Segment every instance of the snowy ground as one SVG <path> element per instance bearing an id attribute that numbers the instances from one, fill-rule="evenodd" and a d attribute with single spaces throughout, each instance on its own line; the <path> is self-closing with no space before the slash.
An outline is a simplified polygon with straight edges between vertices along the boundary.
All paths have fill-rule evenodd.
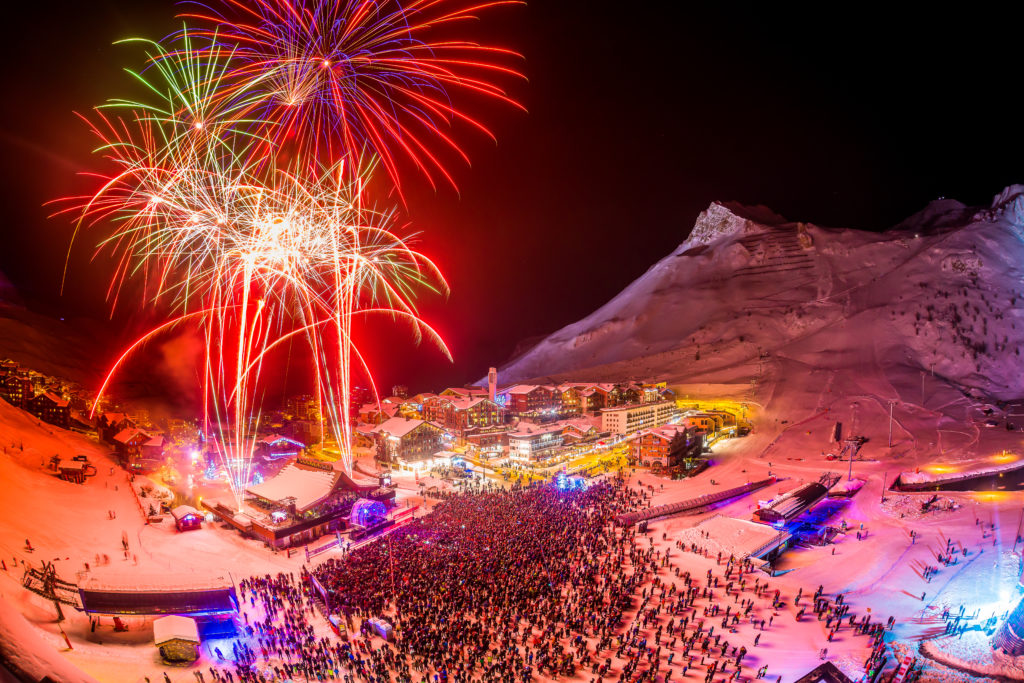
<path id="1" fill-rule="evenodd" d="M 653 505 L 688 499 L 773 474 L 780 479 L 773 485 L 700 514 L 655 520 L 649 536 L 660 548 L 673 548 L 674 565 L 699 577 L 716 566 L 715 556 L 675 552 L 675 541 L 691 537 L 693 527 L 716 514 L 749 520 L 758 503 L 829 472 L 866 482 L 828 521 L 849 527 L 833 546 L 791 549 L 776 566 L 783 574 L 771 579 L 785 600 L 774 622 L 755 648 L 753 627 L 745 623 L 729 641 L 749 648 L 752 666 L 768 663 L 770 673 L 790 682 L 819 663 L 820 649 L 852 676 L 862 671 L 867 641 L 846 631 L 829 643 L 822 623 L 808 616 L 796 623 L 794 597 L 822 586 L 826 595 L 844 594 L 853 614 L 898 618 L 891 638 L 896 651 L 918 653 L 922 642 L 942 635 L 944 607 L 984 616 L 1010 609 L 1019 595 L 1020 545 L 1014 550 L 1024 493 L 1000 488 L 984 493 L 943 492 L 931 511 L 921 511 L 931 494 L 899 494 L 886 490 L 900 472 L 942 473 L 1008 465 L 1021 456 L 1021 434 L 1006 423 L 1024 422 L 976 397 L 986 394 L 1015 399 L 1021 368 L 1016 322 L 1024 323 L 1015 288 L 1024 254 L 1018 231 L 1024 221 L 1009 193 L 979 219 L 962 226 L 949 221 L 971 213 L 953 202 L 930 208 L 927 220 L 950 229 L 926 231 L 910 221 L 897 233 L 881 235 L 808 227 L 811 248 L 800 247 L 795 226 L 763 228 L 721 207 L 711 207 L 697 238 L 688 241 L 601 310 L 545 340 L 506 371 L 502 381 L 558 372 L 578 380 L 666 377 L 687 400 L 730 398 L 748 402 L 755 417 L 752 435 L 715 444 L 712 467 L 693 479 L 669 482 L 644 471 L 632 475 L 631 484 L 650 486 Z M 115 635 L 108 623 L 91 633 L 86 619 L 73 613 L 65 626 L 75 650 L 67 652 L 49 606 L 21 588 L 19 561 L 55 560 L 62 577 L 73 580 L 100 555 L 144 581 L 168 571 L 211 575 L 296 571 L 302 563 L 216 527 L 179 535 L 168 525 L 146 525 L 121 471 L 111 473 L 104 449 L 93 441 L 47 427 L 0 401 L 0 479 L 5 485 L 0 504 L 0 557 L 7 565 L 0 592 L 66 660 L 102 681 L 135 681 L 161 672 L 146 620 L 129 620 L 130 631 Z M 56 452 L 67 458 L 81 452 L 100 464 L 98 474 L 82 486 L 59 481 L 41 467 Z M 825 459 L 840 450 L 829 438 L 837 421 L 845 434 L 867 438 L 854 464 Z M 946 666 L 931 663 L 923 680 L 978 680 Z M 794 245 L 803 271 L 786 270 L 778 254 Z M 416 500 L 419 483 L 405 475 L 397 480 L 401 496 Z M 937 561 L 951 541 L 959 563 L 946 568 Z M 169 673 L 173 682 L 194 680 L 189 669 Z M 131 541 L 127 559 L 120 548 L 123 534 Z M 939 568 L 929 582 L 925 567 Z M 27 553 L 25 539 L 38 549 Z"/>

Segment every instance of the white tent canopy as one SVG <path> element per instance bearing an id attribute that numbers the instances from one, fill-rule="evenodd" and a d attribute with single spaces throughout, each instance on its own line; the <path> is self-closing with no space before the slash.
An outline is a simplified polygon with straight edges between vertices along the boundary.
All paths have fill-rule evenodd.
<path id="1" fill-rule="evenodd" d="M 197 624 L 193 618 L 176 615 L 171 615 L 156 619 L 153 623 L 154 639 L 155 645 L 160 646 L 172 640 L 183 640 L 200 643 Z"/>

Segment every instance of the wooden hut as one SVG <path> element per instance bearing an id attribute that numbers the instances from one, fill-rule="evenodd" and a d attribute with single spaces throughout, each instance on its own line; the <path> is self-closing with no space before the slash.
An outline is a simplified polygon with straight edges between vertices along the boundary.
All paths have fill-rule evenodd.
<path id="1" fill-rule="evenodd" d="M 87 462 L 76 460 L 60 460 L 57 465 L 58 474 L 61 479 L 80 484 L 84 483 L 86 476 L 86 468 L 89 466 Z"/>
<path id="2" fill-rule="evenodd" d="M 164 661 L 170 663 L 185 663 L 195 661 L 199 656 L 200 637 L 195 619 L 177 615 L 171 615 L 156 619 L 153 623 L 155 645 L 158 647 Z"/>
<path id="3" fill-rule="evenodd" d="M 199 529 L 203 519 L 203 515 L 199 511 L 192 507 L 187 505 L 181 505 L 171 509 L 171 514 L 175 521 L 176 528 L 180 531 L 185 531 Z"/>

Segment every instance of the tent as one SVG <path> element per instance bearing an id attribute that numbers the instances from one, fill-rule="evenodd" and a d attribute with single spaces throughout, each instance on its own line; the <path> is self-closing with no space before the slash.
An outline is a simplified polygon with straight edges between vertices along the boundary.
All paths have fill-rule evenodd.
<path id="1" fill-rule="evenodd" d="M 190 662 L 195 661 L 199 655 L 200 638 L 196 621 L 192 618 L 176 615 L 171 615 L 156 619 L 153 623 L 154 641 L 164 660 L 171 663 Z"/>

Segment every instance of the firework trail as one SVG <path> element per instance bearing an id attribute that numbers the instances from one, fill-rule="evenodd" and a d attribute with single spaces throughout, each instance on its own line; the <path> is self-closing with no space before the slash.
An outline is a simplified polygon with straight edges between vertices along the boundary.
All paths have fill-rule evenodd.
<path id="1" fill-rule="evenodd" d="M 278 149 L 306 154 L 310 159 L 345 158 L 351 163 L 367 150 L 379 157 L 388 176 L 399 187 L 401 161 L 409 162 L 434 185 L 437 178 L 455 184 L 444 162 L 450 156 L 470 161 L 451 131 L 459 123 L 495 139 L 490 130 L 461 105 L 474 99 L 495 100 L 523 109 L 499 82 L 524 79 L 516 66 L 522 57 L 511 50 L 458 38 L 458 28 L 477 19 L 478 14 L 504 6 L 524 4 L 519 0 L 497 0 L 467 4 L 458 0 L 315 0 L 311 3 L 289 0 L 224 0 L 214 5 L 191 3 L 196 9 L 180 15 L 208 27 L 206 35 L 235 44 L 238 67 L 231 71 L 232 87 L 222 89 L 219 96 L 253 116 L 275 124 L 272 133 Z"/>
<path id="2" fill-rule="evenodd" d="M 394 2 L 324 1 L 309 9 L 281 0 L 264 0 L 251 6 L 227 0 L 221 13 L 208 8 L 193 15 L 207 26 L 200 32 L 184 27 L 165 44 L 134 39 L 146 53 L 144 69 L 128 71 L 143 93 L 136 99 L 112 99 L 85 117 L 108 169 L 92 174 L 97 185 L 85 195 L 68 198 L 60 212 L 76 216 L 75 234 L 103 222 L 114 228 L 98 247 L 116 258 L 108 296 L 114 307 L 127 280 L 142 280 L 147 300 L 170 307 L 174 316 L 131 344 L 110 370 L 100 395 L 128 356 L 148 340 L 182 322 L 197 325 L 205 341 L 203 377 L 204 433 L 216 440 L 239 510 L 250 477 L 254 444 L 251 428 L 261 415 L 262 373 L 276 347 L 299 338 L 309 345 L 317 397 L 346 472 L 352 471 L 350 386 L 354 369 L 372 377 L 353 341 L 353 319 L 382 314 L 409 324 L 417 339 L 426 336 L 449 354 L 438 334 L 415 314 L 415 295 L 422 290 L 446 291 L 447 285 L 434 263 L 414 249 L 395 208 L 380 208 L 369 199 L 366 187 L 379 166 L 398 189 L 399 157 L 407 158 L 433 182 L 435 173 L 451 181 L 435 148 L 439 145 L 464 155 L 446 129 L 458 121 L 487 129 L 453 104 L 449 89 L 512 102 L 488 76 L 519 74 L 499 63 L 514 53 L 444 36 L 446 31 L 490 7 L 517 3 L 508 0 L 458 7 L 445 0 L 414 0 L 403 7 Z M 243 20 L 229 23 L 227 13 L 238 13 Z"/>

